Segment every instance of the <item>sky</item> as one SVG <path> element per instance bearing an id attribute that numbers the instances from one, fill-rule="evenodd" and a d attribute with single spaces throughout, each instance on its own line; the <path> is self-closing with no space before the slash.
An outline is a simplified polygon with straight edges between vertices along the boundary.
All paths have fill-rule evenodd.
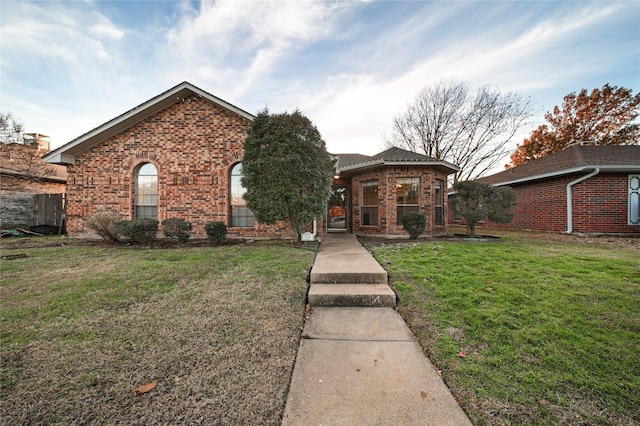
<path id="1" fill-rule="evenodd" d="M 254 1 L 0 1 L 0 112 L 10 112 L 24 124 L 26 132 L 49 135 L 54 149 L 185 81 L 253 114 L 265 108 L 274 113 L 299 109 L 316 124 L 331 153 L 356 153 L 372 155 L 385 149 L 385 140 L 392 132 L 393 118 L 403 113 L 422 89 L 449 78 L 465 82 L 472 87 L 488 86 L 504 93 L 515 92 L 532 102 L 534 114 L 514 146 L 544 121 L 544 113 L 559 105 L 567 94 L 601 87 L 606 84 L 640 91 L 640 1 L 598 2 L 558 1 L 318 1 L 310 2 Z"/>

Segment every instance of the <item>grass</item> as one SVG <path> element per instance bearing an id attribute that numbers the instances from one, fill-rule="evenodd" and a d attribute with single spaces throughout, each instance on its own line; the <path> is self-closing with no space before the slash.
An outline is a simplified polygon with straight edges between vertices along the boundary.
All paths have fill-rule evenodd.
<path id="1" fill-rule="evenodd" d="M 541 240 L 529 237 L 507 236 L 499 242 L 451 242 L 445 241 L 380 245 L 371 248 L 377 260 L 387 269 L 400 300 L 399 310 L 454 394 L 474 423 L 478 425 L 542 424 L 595 425 L 640 425 L 640 252 L 637 241 L 628 245 L 606 244 L 606 240 L 569 242 Z"/>
<path id="2" fill-rule="evenodd" d="M 305 276 L 313 260 L 314 252 L 281 245 L 226 246 L 214 248 L 143 249 L 94 246 L 61 245 L 54 241 L 55 247 L 27 248 L 3 243 L 2 256 L 19 253 L 27 256 L 0 259 L 0 424 L 85 424 L 89 423 L 124 424 L 279 424 L 283 409 L 303 323 Z M 155 380 L 159 385 L 147 393 L 135 397 L 133 390 Z"/>
<path id="3" fill-rule="evenodd" d="M 313 259 L 313 252 L 280 245 L 234 246 L 148 250 L 67 244 L 65 239 L 50 239 L 49 248 L 1 242 L 2 256 L 13 255 L 0 260 L 0 424 L 200 424 L 279 424 L 303 322 L 304 277 Z M 389 243 L 370 247 L 379 261 L 390 273 L 391 281 L 400 298 L 399 310 L 462 406 L 476 425 L 640 425 L 640 241 L 571 239 L 545 240 L 509 233 L 498 243 L 436 241 Z M 133 389 L 157 379 L 157 388 L 135 397 Z"/>

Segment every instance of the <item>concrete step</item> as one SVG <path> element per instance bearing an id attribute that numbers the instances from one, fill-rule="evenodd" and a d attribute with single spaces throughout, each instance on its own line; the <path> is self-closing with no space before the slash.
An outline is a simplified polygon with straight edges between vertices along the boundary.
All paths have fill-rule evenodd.
<path id="1" fill-rule="evenodd" d="M 312 283 L 309 289 L 308 300 L 312 307 L 394 307 L 396 304 L 396 296 L 392 289 L 386 284 L 368 284 L 356 283 L 324 284 Z"/>
<path id="2" fill-rule="evenodd" d="M 380 267 L 381 268 L 371 268 L 374 270 L 360 271 L 344 271 L 340 270 L 324 271 L 314 266 L 310 275 L 310 283 L 327 284 L 351 284 L 355 283 L 362 284 L 386 284 L 388 281 L 388 276 L 386 271 Z"/>
<path id="3" fill-rule="evenodd" d="M 331 234 L 323 239 L 310 274 L 310 283 L 338 284 L 358 283 L 367 284 L 384 284 L 388 283 L 387 273 L 371 254 L 358 242 L 356 237 L 350 234 L 340 235 Z"/>

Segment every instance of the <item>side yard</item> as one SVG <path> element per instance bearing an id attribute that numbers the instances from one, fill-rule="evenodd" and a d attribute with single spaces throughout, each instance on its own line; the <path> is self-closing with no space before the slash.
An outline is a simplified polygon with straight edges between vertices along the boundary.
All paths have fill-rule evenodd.
<path id="1" fill-rule="evenodd" d="M 430 241 L 411 243 L 365 243 L 390 274 L 392 285 L 399 295 L 399 311 L 465 411 L 476 425 L 556 424 L 571 425 L 640 425 L 640 246 L 639 240 L 561 238 L 541 239 L 525 234 L 507 234 L 498 242 Z"/>
<path id="2" fill-rule="evenodd" d="M 106 422 L 124 424 L 279 424 L 303 324 L 305 277 L 315 254 L 311 251 L 275 244 L 268 245 L 146 250 L 100 246 L 72 246 L 2 250 L 0 292 L 0 424 L 85 424 Z M 134 389 L 155 382 L 154 389 L 135 395 Z"/>

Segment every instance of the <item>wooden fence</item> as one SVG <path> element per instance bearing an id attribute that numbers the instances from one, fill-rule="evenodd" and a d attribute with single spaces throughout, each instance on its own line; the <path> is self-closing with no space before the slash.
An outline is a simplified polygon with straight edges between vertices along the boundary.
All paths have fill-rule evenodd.
<path id="1" fill-rule="evenodd" d="M 36 225 L 40 225 L 61 226 L 65 217 L 65 194 L 36 194 Z"/>

